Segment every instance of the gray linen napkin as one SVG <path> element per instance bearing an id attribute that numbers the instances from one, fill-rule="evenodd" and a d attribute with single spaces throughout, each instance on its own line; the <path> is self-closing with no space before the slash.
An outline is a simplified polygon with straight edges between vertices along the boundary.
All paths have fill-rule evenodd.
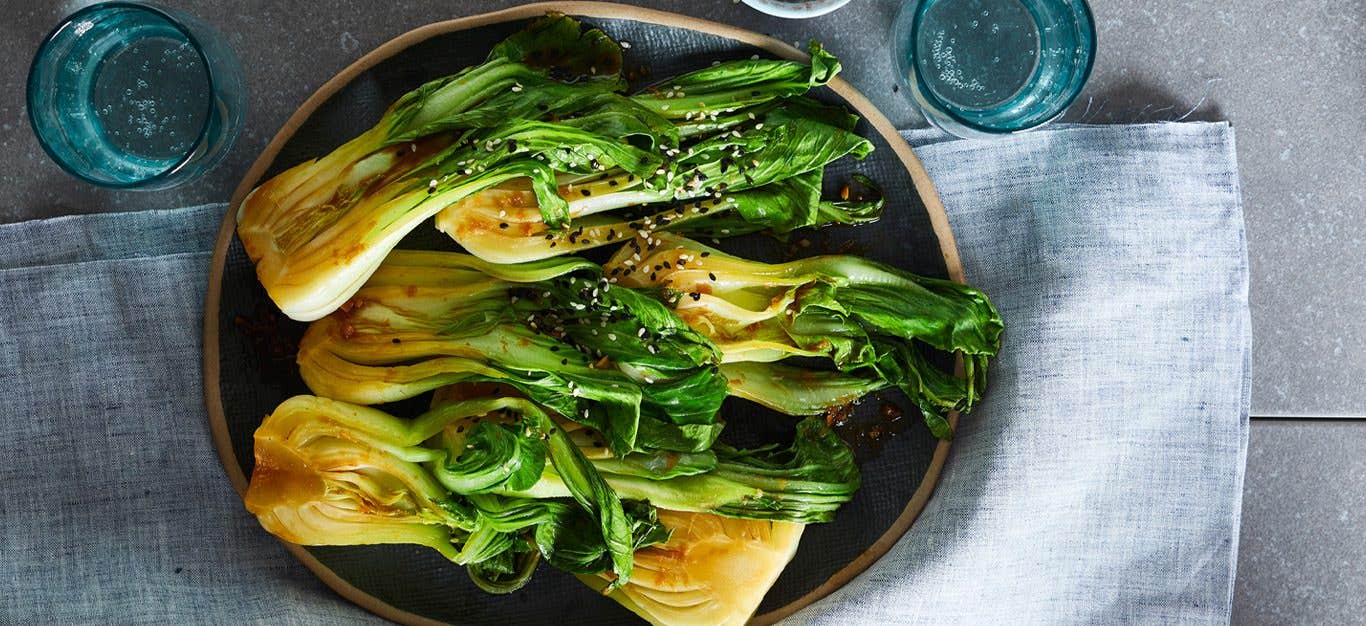
<path id="1" fill-rule="evenodd" d="M 1007 340 L 984 405 L 962 421 L 942 483 L 921 519 L 887 557 L 832 597 L 798 614 L 793 621 L 811 623 L 1225 621 L 1230 604 L 1247 426 L 1248 340 L 1246 263 L 1232 131 L 1226 124 L 1165 124 L 1127 127 L 1061 127 L 991 142 L 951 141 L 929 131 L 910 134 L 948 209 L 968 278 L 992 296 L 1008 322 Z M 325 589 L 245 512 L 222 472 L 207 431 L 200 378 L 201 305 L 212 238 L 223 204 L 170 211 L 78 217 L 0 226 L 0 548 L 0 622 L 366 624 L 377 620 Z"/>

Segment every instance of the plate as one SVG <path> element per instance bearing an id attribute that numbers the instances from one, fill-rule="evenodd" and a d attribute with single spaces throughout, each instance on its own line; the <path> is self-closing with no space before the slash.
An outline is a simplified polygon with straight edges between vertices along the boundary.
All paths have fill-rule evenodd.
<path id="1" fill-rule="evenodd" d="M 664 77 L 721 60 L 746 58 L 754 54 L 801 60 L 807 56 L 789 45 L 745 30 L 680 15 L 627 6 L 593 2 L 551 2 L 431 24 L 406 33 L 373 50 L 329 80 L 290 117 L 241 182 L 221 226 L 211 264 L 205 308 L 204 349 L 205 397 L 215 443 L 234 489 L 243 494 L 253 465 L 252 432 L 277 404 L 291 395 L 307 392 L 289 353 L 305 327 L 280 315 L 256 281 L 253 268 L 234 233 L 236 207 L 250 189 L 289 166 L 326 153 L 371 125 L 394 99 L 423 82 L 481 62 L 492 45 L 547 11 L 562 11 L 629 43 L 627 70 L 648 66 L 651 76 Z M 638 618 L 609 599 L 592 592 L 572 577 L 544 565 L 523 589 L 500 597 L 478 591 L 462 570 L 428 549 L 412 546 L 306 547 L 287 544 L 288 549 L 325 583 L 351 601 L 383 617 L 405 624 L 551 623 L 572 615 L 574 623 L 638 623 Z M 862 402 L 843 434 L 857 445 L 864 477 L 863 486 L 832 523 L 809 526 L 794 559 L 765 598 L 753 622 L 769 624 L 834 591 L 878 559 L 907 531 L 931 495 L 950 443 L 934 439 L 909 407 L 901 430 L 874 439 L 858 427 L 873 423 L 885 402 L 910 407 L 898 393 Z M 843 159 L 826 171 L 831 191 L 856 170 L 880 182 L 888 198 L 884 218 L 877 224 L 804 233 L 786 245 L 757 236 L 723 241 L 720 248 L 768 261 L 851 248 L 861 254 L 917 273 L 963 280 L 958 256 L 946 216 L 923 167 L 884 116 L 840 78 L 810 94 L 824 102 L 845 104 L 863 118 L 858 131 L 874 143 L 876 151 L 862 162 Z M 728 426 L 723 437 L 744 445 L 779 438 L 793 420 L 732 398 L 723 409 Z M 400 247 L 457 250 L 455 244 L 432 228 L 418 228 Z M 422 410 L 418 400 L 394 410 L 411 416 Z"/>

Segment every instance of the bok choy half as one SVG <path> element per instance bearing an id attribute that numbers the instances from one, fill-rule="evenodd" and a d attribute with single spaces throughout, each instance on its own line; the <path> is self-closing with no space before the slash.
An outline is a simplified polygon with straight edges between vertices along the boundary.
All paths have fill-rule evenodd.
<path id="1" fill-rule="evenodd" d="M 819 414 L 881 388 L 899 387 L 921 410 L 933 433 L 942 438 L 951 436 L 946 412 L 970 409 L 982 396 L 989 359 L 997 353 L 1004 322 L 983 293 L 954 281 L 921 277 L 863 258 L 847 255 L 818 256 L 774 265 L 743 259 L 673 234 L 660 233 L 648 245 L 637 240 L 623 246 L 603 268 L 621 286 L 655 290 L 687 324 L 710 340 L 722 354 L 722 371 L 729 380 L 729 392 L 793 415 Z M 782 363 L 790 357 L 815 357 L 829 360 L 835 371 L 806 369 Z M 963 375 L 929 361 L 927 350 L 962 357 Z"/>
<path id="2" fill-rule="evenodd" d="M 601 430 L 618 454 L 646 448 L 692 452 L 710 449 L 722 427 L 716 416 L 728 390 L 719 368 L 720 356 L 711 342 L 681 321 L 669 308 L 647 294 L 611 286 L 597 265 L 577 258 L 553 259 L 518 265 L 495 265 L 461 253 L 394 251 L 352 300 L 332 315 L 311 324 L 299 345 L 298 360 L 302 377 L 315 394 L 360 404 L 375 404 L 409 398 L 446 385 L 465 382 L 491 382 L 507 385 L 558 413 Z"/>
<path id="3" fill-rule="evenodd" d="M 484 589 L 507 592 L 523 584 L 542 557 L 557 568 L 580 574 L 610 573 L 615 587 L 630 582 L 634 552 L 670 536 L 656 521 L 655 507 L 755 520 L 807 523 L 825 521 L 856 491 L 860 479 L 849 450 L 820 419 L 802 422 L 792 447 L 741 450 L 725 447 L 699 454 L 661 453 L 616 455 L 606 449 L 595 431 L 547 413 L 528 400 L 515 397 L 483 397 L 436 403 L 432 410 L 409 422 L 374 409 L 311 396 L 287 399 L 255 433 L 256 465 L 246 497 L 247 507 L 269 531 L 291 542 L 312 545 L 407 543 L 427 546 L 466 568 Z"/>

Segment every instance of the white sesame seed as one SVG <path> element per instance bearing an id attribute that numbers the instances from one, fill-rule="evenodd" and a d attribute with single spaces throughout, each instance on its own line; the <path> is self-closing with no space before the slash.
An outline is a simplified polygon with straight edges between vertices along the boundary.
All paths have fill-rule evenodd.
<path id="1" fill-rule="evenodd" d="M 758 54 L 755 54 L 750 57 L 751 60 L 757 60 L 760 58 Z"/>
<path id="2" fill-rule="evenodd" d="M 749 112 L 748 114 L 748 118 L 752 120 L 757 118 L 753 112 Z"/>
<path id="3" fill-rule="evenodd" d="M 757 130 L 762 129 L 764 125 L 763 123 L 757 123 L 755 127 L 756 129 Z"/>
<path id="4" fill-rule="evenodd" d="M 523 88 L 520 84 L 515 83 L 511 88 L 512 93 L 513 92 L 520 92 L 524 89 Z"/>
<path id="5" fill-rule="evenodd" d="M 667 105 L 662 105 L 661 110 L 667 110 L 669 109 L 669 105 L 665 104 Z"/>
<path id="6" fill-rule="evenodd" d="M 417 148 L 415 144 L 416 143 L 410 143 L 410 152 L 416 152 Z"/>
<path id="7" fill-rule="evenodd" d="M 639 337 L 643 337 L 646 332 L 646 328 L 642 327 L 638 330 L 637 334 Z"/>
<path id="8" fill-rule="evenodd" d="M 623 40 L 619 42 L 621 47 L 624 49 L 630 49 L 631 47 L 631 43 Z"/>
<path id="9" fill-rule="evenodd" d="M 506 215 L 506 210 L 500 210 L 499 212 L 499 216 L 501 217 L 505 217 Z"/>
<path id="10" fill-rule="evenodd" d="M 615 333 L 609 333 L 607 338 L 611 341 L 616 341 L 617 337 Z"/>
<path id="11" fill-rule="evenodd" d="M 716 66 L 720 65 L 720 61 L 715 61 L 715 60 L 711 62 L 711 66 Z M 733 2 L 736 4 L 738 4 L 738 2 Z"/>

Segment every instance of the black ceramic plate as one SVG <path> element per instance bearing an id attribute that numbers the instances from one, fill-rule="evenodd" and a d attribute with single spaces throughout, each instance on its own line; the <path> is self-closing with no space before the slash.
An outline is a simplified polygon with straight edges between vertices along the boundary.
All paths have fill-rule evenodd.
<path id="1" fill-rule="evenodd" d="M 264 415 L 289 396 L 306 392 L 290 353 L 305 326 L 282 317 L 256 282 L 252 266 L 233 232 L 236 202 L 256 184 L 295 164 L 326 153 L 372 125 L 392 101 L 421 83 L 482 61 L 491 46 L 549 9 L 563 11 L 632 44 L 627 53 L 627 69 L 648 66 L 652 77 L 663 77 L 723 60 L 760 55 L 801 58 L 801 52 L 774 40 L 714 23 L 632 7 L 597 3 L 552 3 L 434 24 L 405 34 L 362 58 L 321 88 L 279 132 L 240 187 L 217 243 L 206 304 L 205 337 L 206 397 L 217 443 L 233 485 L 242 492 L 253 467 L 252 434 Z M 543 565 L 525 588 L 501 597 L 478 591 L 462 570 L 429 549 L 409 546 L 290 547 L 301 560 L 338 592 L 375 613 L 406 623 L 531 624 L 562 622 L 608 624 L 637 622 L 632 614 L 563 573 Z M 883 403 L 908 404 L 895 393 L 863 401 L 845 433 L 862 459 L 863 487 L 832 523 L 807 528 L 795 558 L 766 597 L 755 622 L 771 622 L 832 591 L 877 559 L 904 533 L 927 500 L 948 446 L 934 439 L 910 407 L 900 426 L 874 441 L 860 425 L 873 424 Z M 800 234 L 787 245 L 757 236 L 721 242 L 725 250 L 769 261 L 847 249 L 924 275 L 960 277 L 956 252 L 938 201 L 921 166 L 884 118 L 842 80 L 811 94 L 822 101 L 849 105 L 865 118 L 858 131 L 875 143 L 875 152 L 863 161 L 841 160 L 828 171 L 827 184 L 838 185 L 855 171 L 869 175 L 883 186 L 888 201 L 884 218 L 878 224 Z M 790 439 L 794 420 L 732 398 L 724 407 L 728 441 L 747 444 Z M 455 244 L 432 228 L 418 228 L 401 247 L 456 250 Z M 388 409 L 399 414 L 415 414 L 426 404 L 421 399 Z"/>

